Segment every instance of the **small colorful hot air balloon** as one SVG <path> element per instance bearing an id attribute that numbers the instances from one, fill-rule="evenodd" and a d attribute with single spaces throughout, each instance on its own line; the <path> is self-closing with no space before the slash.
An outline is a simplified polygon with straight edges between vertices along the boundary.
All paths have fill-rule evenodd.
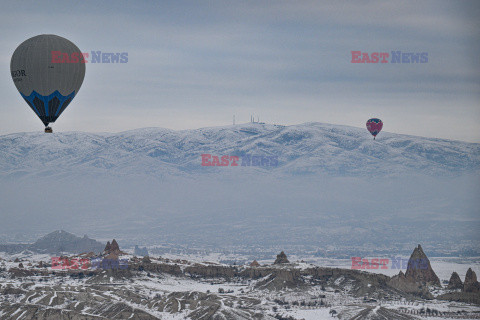
<path id="1" fill-rule="evenodd" d="M 376 136 L 380 131 L 381 131 L 383 126 L 383 122 L 380 119 L 376 118 L 372 118 L 368 120 L 366 124 L 367 129 L 374 137 L 374 141 Z"/>
<path id="2" fill-rule="evenodd" d="M 67 39 L 54 35 L 38 35 L 25 41 L 18 46 L 12 56 L 10 66 L 13 80 L 19 92 L 30 107 L 45 125 L 45 132 L 52 132 L 52 129 L 47 125 L 56 121 L 77 94 L 82 84 L 85 74 L 85 63 L 53 63 L 52 58 L 52 52 L 57 51 L 69 56 L 82 54 L 77 46 Z"/>

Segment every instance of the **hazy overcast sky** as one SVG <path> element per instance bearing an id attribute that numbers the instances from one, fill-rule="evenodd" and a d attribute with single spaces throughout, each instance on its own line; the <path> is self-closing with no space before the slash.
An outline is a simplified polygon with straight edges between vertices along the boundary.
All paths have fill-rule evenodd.
<path id="1" fill-rule="evenodd" d="M 369 117 L 378 117 L 385 121 L 384 131 L 480 142 L 480 1 L 448 1 L 213 1 L 2 1 L 0 16 L 0 60 L 1 66 L 0 95 L 4 97 L 0 107 L 4 119 L 0 134 L 43 130 L 43 125 L 17 92 L 10 75 L 11 54 L 22 41 L 39 34 L 56 34 L 74 42 L 83 51 L 128 52 L 128 64 L 87 64 L 85 80 L 76 98 L 53 126 L 55 131 L 120 131 L 149 126 L 183 129 L 230 124 L 234 114 L 238 122 L 248 122 L 252 113 L 269 123 L 292 124 L 314 121 L 363 127 Z M 351 64 L 351 50 L 366 52 L 428 52 L 428 62 L 421 64 Z"/>

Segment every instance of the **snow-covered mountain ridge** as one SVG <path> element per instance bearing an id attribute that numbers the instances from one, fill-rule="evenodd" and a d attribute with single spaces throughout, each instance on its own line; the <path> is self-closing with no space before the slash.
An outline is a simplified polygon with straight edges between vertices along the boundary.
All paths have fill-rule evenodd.
<path id="1" fill-rule="evenodd" d="M 35 133 L 19 133 L 0 136 L 0 176 L 11 176 L 37 175 L 44 176 L 86 172 L 116 174 L 183 175 L 242 171 L 293 175 L 305 174 L 354 175 L 390 175 L 410 173 L 434 174 L 449 174 L 470 171 L 477 171 L 480 167 L 480 144 L 431 138 L 419 137 L 383 132 L 374 141 L 366 130 L 353 127 L 316 123 L 308 123 L 289 126 L 250 123 L 245 124 L 177 131 L 159 128 L 148 128 L 116 133 L 57 132 L 53 134 Z M 202 153 L 223 156 L 266 155 L 278 156 L 279 164 L 275 167 L 206 167 L 201 165 Z"/>

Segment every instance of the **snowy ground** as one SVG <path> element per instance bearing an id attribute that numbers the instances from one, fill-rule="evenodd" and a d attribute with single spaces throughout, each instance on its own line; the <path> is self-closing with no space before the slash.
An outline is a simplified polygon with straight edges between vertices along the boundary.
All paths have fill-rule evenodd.
<path id="1" fill-rule="evenodd" d="M 84 290 L 97 299 L 109 299 L 125 312 L 132 309 L 165 319 L 184 319 L 191 310 L 178 303 L 178 310 L 160 311 L 143 301 L 151 301 L 168 306 L 176 306 L 175 301 L 186 301 L 185 296 L 170 298 L 172 294 L 188 295 L 193 292 L 210 296 L 223 312 L 230 314 L 241 310 L 273 316 L 277 314 L 286 317 L 291 316 L 296 319 L 331 319 L 330 310 L 335 309 L 343 319 L 364 314 L 370 317 L 377 314 L 388 317 L 390 312 L 412 316 L 411 312 L 418 312 L 423 308 L 453 313 L 460 312 L 480 312 L 479 307 L 461 303 L 432 300 L 428 301 L 420 299 L 408 302 L 404 298 L 386 301 L 382 300 L 369 303 L 348 294 L 350 284 L 340 277 L 323 291 L 318 285 L 270 291 L 261 289 L 256 285 L 267 279 L 232 279 L 228 281 L 222 278 L 192 278 L 184 276 L 175 276 L 163 273 L 138 272 L 129 279 L 117 279 L 107 276 L 100 282 L 87 282 L 87 278 L 80 279 L 51 275 L 43 277 L 37 276 L 29 276 L 21 278 L 7 277 L 0 278 L 0 288 L 9 287 L 28 290 L 27 294 L 11 294 L 1 300 L 2 312 L 8 312 L 8 306 L 16 305 L 29 306 L 45 305 L 56 309 L 76 306 L 79 302 L 69 296 Z M 434 269 L 442 280 L 448 279 L 452 270 L 457 271 L 463 278 L 467 268 L 471 267 L 478 272 L 479 263 L 477 258 L 462 259 L 458 258 L 432 258 L 431 262 Z M 8 269 L 19 266 L 19 262 L 13 262 L 16 258 L 20 259 L 26 270 L 32 268 L 41 261 L 50 263 L 50 255 L 30 253 L 10 255 L 0 252 L 0 268 Z M 197 262 L 206 261 L 215 262 L 226 258 L 221 253 L 205 256 L 196 256 L 166 255 L 162 258 L 186 260 L 187 265 L 191 265 L 193 260 Z M 351 268 L 351 261 L 346 259 L 315 259 L 315 264 L 327 267 Z M 88 315 L 91 308 L 95 308 L 94 301 L 90 306 L 86 302 L 79 306 L 82 314 Z M 310 265 L 306 262 L 296 263 L 296 268 L 302 269 Z M 325 304 L 307 304 L 321 301 Z M 28 310 L 19 310 L 19 316 Z M 438 319 L 448 319 L 448 317 L 438 317 Z M 342 290 L 335 290 L 339 285 Z M 292 261 L 298 257 L 291 256 Z M 247 310 L 243 307 L 249 303 Z"/>

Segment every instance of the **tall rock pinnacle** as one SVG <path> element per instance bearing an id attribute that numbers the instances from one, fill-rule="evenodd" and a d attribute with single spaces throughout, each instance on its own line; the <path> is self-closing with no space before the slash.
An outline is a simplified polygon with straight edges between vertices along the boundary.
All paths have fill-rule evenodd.
<path id="1" fill-rule="evenodd" d="M 431 267 L 430 262 L 423 250 L 420 244 L 414 250 L 409 260 L 406 273 L 405 274 L 406 278 L 409 279 L 414 280 L 414 282 L 424 283 L 432 285 L 441 286 L 439 279 Z"/>

